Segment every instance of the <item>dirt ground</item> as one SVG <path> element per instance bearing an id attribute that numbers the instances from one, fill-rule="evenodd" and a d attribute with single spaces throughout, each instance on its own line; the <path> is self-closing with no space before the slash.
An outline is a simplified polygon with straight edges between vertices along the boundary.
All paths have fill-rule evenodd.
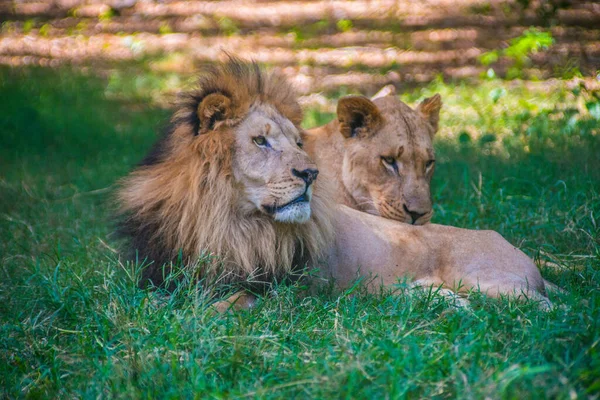
<path id="1" fill-rule="evenodd" d="M 301 93 L 334 92 L 344 87 L 370 94 L 387 83 L 398 86 L 425 83 L 439 76 L 449 79 L 473 79 L 484 75 L 489 67 L 481 63 L 480 56 L 490 50 L 506 48 L 511 40 L 533 26 L 551 33 L 555 43 L 548 50 L 535 53 L 523 68 L 525 77 L 533 80 L 578 76 L 595 80 L 600 66 L 600 5 L 593 1 L 558 1 L 466 0 L 430 0 L 421 2 L 381 0 L 236 1 L 115 0 L 104 2 L 93 0 L 58 0 L 54 1 L 12 1 L 0 3 L 0 19 L 2 26 L 0 37 L 0 64 L 56 66 L 63 64 L 92 66 L 100 71 L 114 67 L 116 63 L 142 62 L 157 73 L 176 73 L 186 77 L 193 74 L 199 64 L 223 58 L 223 50 L 244 58 L 253 59 L 280 70 L 291 78 Z M 494 72 L 502 77 L 512 61 L 501 58 L 494 66 Z"/>

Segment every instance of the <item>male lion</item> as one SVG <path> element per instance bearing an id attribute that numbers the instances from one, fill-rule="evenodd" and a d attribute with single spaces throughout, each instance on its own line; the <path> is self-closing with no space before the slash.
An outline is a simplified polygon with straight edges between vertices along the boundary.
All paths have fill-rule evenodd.
<path id="1" fill-rule="evenodd" d="M 374 278 L 367 288 L 378 290 L 381 284 L 391 287 L 406 276 L 419 283 L 443 285 L 451 289 L 479 288 L 492 295 L 506 294 L 532 296 L 544 300 L 544 285 L 538 270 L 528 257 L 493 232 L 471 231 L 436 225 L 411 226 L 353 210 L 327 201 L 326 188 L 331 182 L 317 179 L 318 171 L 302 148 L 304 139 L 300 129 L 301 111 L 289 86 L 278 75 L 266 75 L 255 65 L 232 60 L 209 69 L 200 80 L 200 88 L 188 95 L 173 117 L 173 127 L 138 168 L 123 180 L 118 196 L 123 220 L 121 231 L 129 238 L 132 254 L 152 262 L 143 272 L 143 284 L 164 285 L 164 265 L 180 259 L 200 277 L 210 278 L 225 273 L 224 282 L 259 281 L 269 283 L 293 274 L 299 269 L 320 267 L 321 275 L 344 287 L 360 276 Z M 242 295 L 232 298 L 246 307 L 252 304 L 252 296 Z"/>
<path id="2" fill-rule="evenodd" d="M 200 80 L 198 89 L 186 95 L 172 118 L 172 128 L 154 147 L 138 168 L 123 180 L 117 194 L 121 217 L 120 233 L 129 240 L 130 255 L 152 263 L 143 270 L 142 284 L 162 285 L 170 264 L 179 260 L 186 265 L 194 265 L 203 254 L 214 255 L 207 264 L 204 256 L 197 276 L 210 279 L 218 277 L 224 282 L 257 281 L 271 282 L 289 275 L 295 267 L 315 263 L 331 239 L 331 229 L 323 200 L 312 192 L 318 172 L 314 163 L 300 147 L 302 142 L 298 126 L 302 118 L 302 112 L 289 85 L 278 75 L 265 75 L 256 64 L 247 65 L 235 60 L 207 68 Z"/>
<path id="3" fill-rule="evenodd" d="M 337 202 L 367 213 L 416 225 L 426 224 L 432 217 L 432 205 L 430 191 L 430 182 L 435 169 L 435 158 L 432 140 L 438 128 L 439 114 L 442 103 L 439 95 L 426 99 L 414 110 L 401 101 L 393 93 L 371 100 L 361 96 L 348 96 L 340 99 L 337 108 L 337 118 L 327 125 L 309 130 L 306 147 L 307 151 L 316 161 L 321 171 L 335 184 Z"/>

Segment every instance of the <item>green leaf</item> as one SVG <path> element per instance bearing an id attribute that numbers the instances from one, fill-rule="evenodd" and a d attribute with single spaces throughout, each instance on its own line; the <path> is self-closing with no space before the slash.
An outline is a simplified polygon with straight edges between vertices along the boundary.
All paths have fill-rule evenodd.
<path id="1" fill-rule="evenodd" d="M 344 32 L 346 32 L 352 29 L 353 25 L 352 21 L 348 19 L 342 19 L 338 21 L 337 21 L 336 25 L 339 31 Z"/>
<path id="2" fill-rule="evenodd" d="M 597 120 L 600 120 L 600 101 L 597 101 L 593 102 L 588 102 L 586 103 L 586 107 L 593 118 Z"/>
<path id="3" fill-rule="evenodd" d="M 501 98 L 505 96 L 507 92 L 506 91 L 504 88 L 494 88 L 489 94 L 490 97 L 493 103 L 496 104 L 499 100 Z"/>
<path id="4" fill-rule="evenodd" d="M 485 146 L 486 145 L 494 142 L 497 141 L 497 138 L 495 134 L 488 133 L 483 135 L 479 138 L 479 143 L 481 146 Z"/>
<path id="5" fill-rule="evenodd" d="M 480 63 L 485 66 L 488 66 L 498 61 L 499 57 L 499 53 L 497 50 L 493 50 L 495 51 L 486 52 L 480 55 L 479 58 Z"/>
<path id="6" fill-rule="evenodd" d="M 458 139 L 459 143 L 464 145 L 470 143 L 472 140 L 470 136 L 467 132 L 464 131 L 459 134 Z"/>

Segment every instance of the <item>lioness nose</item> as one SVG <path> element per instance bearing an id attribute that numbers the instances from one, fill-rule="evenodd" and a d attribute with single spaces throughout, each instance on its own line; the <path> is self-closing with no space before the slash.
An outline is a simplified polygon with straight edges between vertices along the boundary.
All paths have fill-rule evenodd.
<path id="1" fill-rule="evenodd" d="M 424 215 L 427 213 L 416 212 L 418 211 L 412 211 L 408 209 L 406 205 L 404 205 L 404 211 L 410 215 L 412 219 L 412 224 L 415 224 L 416 221 Z"/>
<path id="2" fill-rule="evenodd" d="M 302 179 L 306 184 L 306 185 L 310 185 L 317 178 L 319 171 L 316 169 L 307 169 L 300 171 L 292 167 L 291 171 L 293 175 Z"/>

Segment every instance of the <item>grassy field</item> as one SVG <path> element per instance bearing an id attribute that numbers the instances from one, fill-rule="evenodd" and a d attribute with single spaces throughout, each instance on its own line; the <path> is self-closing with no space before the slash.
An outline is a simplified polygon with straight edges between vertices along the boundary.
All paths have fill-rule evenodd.
<path id="1" fill-rule="evenodd" d="M 300 288 L 281 286 L 251 311 L 218 316 L 206 308 L 206 300 L 200 292 L 183 288 L 170 297 L 136 288 L 131 266 L 119 264 L 111 235 L 111 186 L 142 157 L 170 113 L 145 102 L 106 98 L 107 82 L 68 71 L 0 69 L 0 369 L 1 397 L 232 398 L 398 398 L 411 397 L 470 398 L 597 398 L 600 390 L 600 101 L 591 93 L 562 84 L 485 82 L 476 87 L 438 82 L 402 95 L 409 102 L 440 91 L 445 102 L 437 148 L 439 162 L 433 186 L 436 213 L 433 222 L 477 229 L 495 229 L 538 261 L 546 278 L 567 290 L 568 294 L 554 296 L 555 309 L 542 313 L 534 304 L 472 296 L 472 309 L 456 309 L 433 294 L 366 295 L 360 287 L 342 294 L 325 292 L 302 298 Z M 310 109 L 304 122 L 309 126 L 327 121 L 332 116 Z"/>

